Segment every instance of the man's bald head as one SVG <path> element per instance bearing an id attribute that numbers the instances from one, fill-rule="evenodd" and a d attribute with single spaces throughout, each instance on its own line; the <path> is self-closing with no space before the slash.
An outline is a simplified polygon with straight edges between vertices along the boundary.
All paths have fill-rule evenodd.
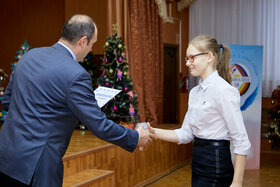
<path id="1" fill-rule="evenodd" d="M 87 37 L 88 42 L 90 42 L 95 32 L 96 27 L 94 22 L 89 16 L 85 15 L 82 15 L 78 14 L 80 15 L 75 15 L 70 18 L 65 24 L 62 30 L 61 37 L 61 39 L 65 40 L 70 43 L 70 44 L 75 45 L 77 41 L 81 38 L 85 36 Z"/>

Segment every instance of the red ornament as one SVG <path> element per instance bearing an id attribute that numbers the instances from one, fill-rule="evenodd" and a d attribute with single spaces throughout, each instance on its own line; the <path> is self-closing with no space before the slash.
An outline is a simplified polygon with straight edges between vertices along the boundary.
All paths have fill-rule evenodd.
<path id="1" fill-rule="evenodd" d="M 113 109 L 115 112 L 117 110 L 117 106 L 114 106 Z"/>
<path id="2" fill-rule="evenodd" d="M 128 88 L 126 87 L 123 89 L 126 91 L 128 91 Z"/>

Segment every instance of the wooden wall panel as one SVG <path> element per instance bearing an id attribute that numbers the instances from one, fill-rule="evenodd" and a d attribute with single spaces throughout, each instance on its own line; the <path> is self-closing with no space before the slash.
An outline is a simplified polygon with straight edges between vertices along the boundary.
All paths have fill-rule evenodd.
<path id="1" fill-rule="evenodd" d="M 107 23 L 106 25 L 107 19 L 107 7 L 106 0 L 65 0 L 65 15 L 66 19 L 70 18 L 73 14 L 85 14 L 91 17 L 95 22 L 97 26 L 98 30 L 98 39 L 96 43 L 94 44 L 93 49 L 93 53 L 96 54 L 103 54 L 105 50 L 104 49 L 104 45 L 106 41 L 107 33 Z"/>
<path id="2" fill-rule="evenodd" d="M 0 40 L 0 68 L 4 68 L 6 73 L 9 74 L 11 73 L 11 67 L 10 63 L 15 61 L 16 52 L 24 42 L 26 39 L 31 48 L 39 47 L 47 45 L 51 45 L 55 43 L 59 38 L 64 21 L 64 0 L 56 1 L 58 0 L 42 0 L 38 1 L 32 0 L 11 0 L 9 1 L 1 1 L 0 12 L 0 21 L 2 26 L 0 31 L 1 35 Z M 8 82 L 6 80 L 6 85 Z"/>
<path id="3" fill-rule="evenodd" d="M 182 28 L 182 43 L 181 54 L 182 52 L 181 61 L 181 68 L 183 75 L 188 75 L 188 70 L 185 64 L 185 54 L 189 40 L 189 9 L 187 8 L 180 12 L 177 11 L 177 4 L 178 3 L 174 2 L 171 5 L 171 9 L 172 7 L 171 16 L 181 20 Z M 179 21 L 174 19 L 174 23 L 164 23 L 162 27 L 163 41 L 163 43 L 175 45 L 179 45 L 176 40 L 176 33 L 178 36 L 179 32 Z M 179 123 L 181 124 L 183 121 L 185 114 L 187 110 L 188 98 L 188 93 L 183 93 L 180 89 L 179 92 L 179 98 L 178 102 L 179 112 Z M 169 3 L 167 3 L 167 9 L 169 15 Z M 179 88 L 179 82 L 178 84 L 178 90 Z M 179 79 L 179 74 L 178 77 Z"/>
<path id="4" fill-rule="evenodd" d="M 149 180 L 169 171 L 185 163 L 189 157 L 191 145 L 178 145 L 174 143 L 167 142 L 159 140 L 156 140 L 149 145 L 144 151 L 140 151 L 136 150 L 134 153 L 130 153 L 114 145 L 106 146 L 104 149 L 91 152 L 90 154 L 85 154 L 80 157 L 77 157 L 72 159 L 64 158 L 64 178 L 75 173 L 88 169 L 93 169 L 110 170 L 114 171 L 115 181 L 115 186 L 134 186 Z"/>

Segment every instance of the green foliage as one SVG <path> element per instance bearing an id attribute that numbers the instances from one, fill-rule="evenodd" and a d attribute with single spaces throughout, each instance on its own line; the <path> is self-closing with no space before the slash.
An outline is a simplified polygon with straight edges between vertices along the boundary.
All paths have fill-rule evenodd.
<path id="1" fill-rule="evenodd" d="M 88 72 L 91 76 L 92 82 L 92 86 L 94 91 L 97 87 L 97 84 L 98 80 L 95 75 L 98 74 L 98 66 L 94 63 L 93 59 L 93 55 L 94 56 L 92 52 L 90 52 L 84 59 L 82 62 L 79 62 L 81 66 L 83 66 Z"/>

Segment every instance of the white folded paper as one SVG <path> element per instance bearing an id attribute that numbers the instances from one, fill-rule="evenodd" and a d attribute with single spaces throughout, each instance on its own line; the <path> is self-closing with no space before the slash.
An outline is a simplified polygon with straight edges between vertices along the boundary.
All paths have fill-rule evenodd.
<path id="1" fill-rule="evenodd" d="M 97 100 L 97 103 L 100 108 L 102 107 L 109 101 L 119 93 L 123 90 L 120 90 L 116 89 L 100 86 L 94 91 L 94 92 L 96 100 Z"/>
<path id="2" fill-rule="evenodd" d="M 141 126 L 144 126 L 144 129 L 147 130 L 147 123 L 145 122 L 140 122 L 142 123 L 137 123 L 135 129 L 137 129 Z"/>

